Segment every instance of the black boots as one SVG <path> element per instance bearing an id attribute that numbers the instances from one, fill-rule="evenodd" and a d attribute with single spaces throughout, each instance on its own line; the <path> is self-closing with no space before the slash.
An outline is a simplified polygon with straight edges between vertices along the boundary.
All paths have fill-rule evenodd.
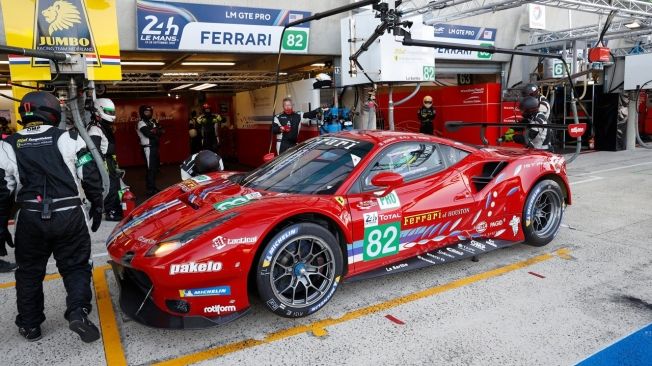
<path id="1" fill-rule="evenodd" d="M 108 221 L 120 221 L 123 219 L 122 212 L 118 212 L 114 210 L 111 210 L 105 214 L 105 220 Z"/>
<path id="2" fill-rule="evenodd" d="M 40 326 L 36 326 L 38 327 L 30 328 L 19 328 L 19 332 L 27 341 L 32 342 L 36 341 L 41 339 L 42 337 Z"/>
<path id="3" fill-rule="evenodd" d="M 0 273 L 5 273 L 13 271 L 17 268 L 17 265 L 15 263 L 7 262 L 9 261 L 0 260 Z"/>
<path id="4" fill-rule="evenodd" d="M 68 317 L 69 323 L 69 329 L 77 333 L 80 337 L 83 342 L 90 343 L 95 341 L 100 338 L 100 334 L 98 329 L 88 318 L 88 311 L 83 308 L 76 310 L 71 312 Z"/>

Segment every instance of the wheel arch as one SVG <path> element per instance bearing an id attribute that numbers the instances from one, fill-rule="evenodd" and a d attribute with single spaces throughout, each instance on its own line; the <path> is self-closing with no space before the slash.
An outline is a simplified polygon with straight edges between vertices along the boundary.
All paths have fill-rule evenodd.
<path id="1" fill-rule="evenodd" d="M 572 200 L 570 188 L 568 182 L 559 175 L 554 173 L 549 173 L 541 176 L 533 182 L 528 191 L 528 193 L 540 182 L 546 180 L 552 180 L 559 184 L 562 190 L 564 197 L 564 201 L 567 205 L 571 204 Z"/>
<path id="2" fill-rule="evenodd" d="M 273 225 L 271 230 L 266 233 L 260 243 L 255 254 L 248 276 L 248 287 L 250 291 L 256 291 L 256 286 L 255 275 L 258 262 L 268 242 L 279 232 L 289 226 L 299 223 L 312 223 L 324 227 L 335 236 L 342 253 L 343 261 L 343 275 L 348 274 L 347 245 L 347 241 L 344 229 L 340 223 L 325 214 L 314 212 L 300 213 L 294 214 L 284 218 Z"/>

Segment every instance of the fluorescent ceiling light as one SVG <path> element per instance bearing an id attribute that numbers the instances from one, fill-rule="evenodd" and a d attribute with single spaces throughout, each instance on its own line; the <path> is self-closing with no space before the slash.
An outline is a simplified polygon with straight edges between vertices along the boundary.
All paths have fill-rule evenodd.
<path id="1" fill-rule="evenodd" d="M 182 62 L 183 67 L 184 66 L 234 66 L 236 62 Z"/>
<path id="2" fill-rule="evenodd" d="M 638 21 L 634 21 L 631 23 L 625 24 L 625 28 L 626 27 L 630 29 L 634 29 L 642 27 Z"/>
<path id="3" fill-rule="evenodd" d="M 0 64 L 4 64 L 5 65 L 9 64 L 9 61 L 0 61 Z"/>
<path id="4" fill-rule="evenodd" d="M 314 67 L 325 67 L 325 63 L 315 63 L 310 66 Z"/>
<path id="5" fill-rule="evenodd" d="M 187 88 L 195 84 L 184 84 L 179 86 L 178 86 L 170 90 L 173 90 L 171 91 L 178 90 L 179 90 Z"/>
<path id="6" fill-rule="evenodd" d="M 281 76 L 285 76 L 289 74 L 286 72 L 279 72 L 280 77 Z"/>
<path id="7" fill-rule="evenodd" d="M 192 90 L 196 90 L 198 91 L 208 89 L 217 86 L 217 84 L 205 83 L 207 84 L 202 84 L 191 88 Z"/>
<path id="8" fill-rule="evenodd" d="M 163 73 L 164 76 L 198 76 L 198 73 L 187 73 L 175 72 L 171 72 L 169 73 Z"/>
<path id="9" fill-rule="evenodd" d="M 142 66 L 162 66 L 166 64 L 164 62 L 146 61 L 123 61 L 122 60 L 121 65 L 132 66 L 137 66 L 135 65 Z"/>

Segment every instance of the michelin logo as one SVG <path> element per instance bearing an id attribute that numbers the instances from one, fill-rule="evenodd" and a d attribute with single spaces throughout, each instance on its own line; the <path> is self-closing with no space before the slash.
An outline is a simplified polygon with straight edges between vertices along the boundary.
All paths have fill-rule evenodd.
<path id="1" fill-rule="evenodd" d="M 230 286 L 219 286 L 217 287 L 203 288 L 195 289 L 179 290 L 180 297 L 184 298 L 185 297 L 192 297 L 215 296 L 227 296 L 231 295 L 231 290 Z"/>

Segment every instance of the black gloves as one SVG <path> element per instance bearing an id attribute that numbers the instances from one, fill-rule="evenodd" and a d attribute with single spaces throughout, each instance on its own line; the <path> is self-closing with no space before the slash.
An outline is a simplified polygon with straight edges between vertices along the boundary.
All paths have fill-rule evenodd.
<path id="1" fill-rule="evenodd" d="M 14 244 L 12 238 L 12 237 L 6 225 L 7 224 L 4 224 L 0 226 L 0 256 L 5 256 L 8 254 L 6 249 L 6 245 L 7 245 L 12 248 L 14 248 Z"/>
<path id="2" fill-rule="evenodd" d="M 103 212 L 103 208 L 102 206 L 96 207 L 98 206 L 91 206 L 91 208 L 89 214 L 92 220 L 91 230 L 92 232 L 96 232 L 100 226 L 102 220 Z"/>

